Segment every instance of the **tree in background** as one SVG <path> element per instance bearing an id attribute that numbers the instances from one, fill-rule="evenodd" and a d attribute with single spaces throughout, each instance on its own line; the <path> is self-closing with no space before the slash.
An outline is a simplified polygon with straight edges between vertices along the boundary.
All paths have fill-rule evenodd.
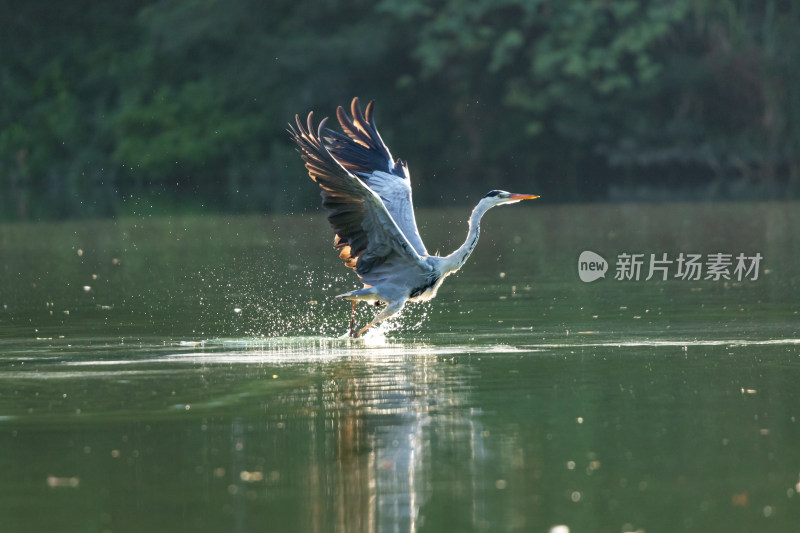
<path id="1" fill-rule="evenodd" d="M 540 190 L 546 197 L 572 201 L 605 197 L 609 188 L 668 188 L 672 194 L 681 187 L 766 185 L 774 193 L 777 180 L 789 181 L 795 192 L 800 182 L 798 167 L 800 92 L 797 64 L 800 50 L 800 7 L 793 2 L 677 0 L 672 2 L 640 1 L 476 1 L 446 0 L 435 5 L 421 0 L 385 0 L 380 7 L 419 29 L 412 52 L 420 65 L 419 77 L 449 88 L 452 101 L 460 101 L 462 110 L 474 102 L 492 101 L 478 121 L 473 114 L 460 130 L 483 128 L 471 135 L 468 153 L 507 175 L 510 163 L 542 182 Z"/>
<path id="2" fill-rule="evenodd" d="M 535 191 L 554 201 L 582 201 L 634 196 L 641 191 L 660 191 L 663 197 L 770 195 L 796 195 L 800 181 L 800 56 L 800 8 L 796 2 L 760 0 L 692 0 L 654 1 L 438 0 L 329 1 L 179 0 L 101 2 L 38 0 L 0 7 L 0 30 L 5 59 L 0 66 L 0 191 L 0 218 L 55 218 L 117 214 L 142 210 L 292 211 L 317 203 L 316 194 L 285 135 L 284 124 L 311 108 L 325 116 L 354 96 L 377 100 L 377 121 L 394 154 L 410 160 L 417 204 L 465 201 L 464 194 L 498 187 Z"/>

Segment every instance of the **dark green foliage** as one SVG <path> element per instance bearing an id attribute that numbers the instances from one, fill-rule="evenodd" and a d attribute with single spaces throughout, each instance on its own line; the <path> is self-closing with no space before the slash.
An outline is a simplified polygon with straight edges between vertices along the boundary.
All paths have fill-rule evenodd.
<path id="1" fill-rule="evenodd" d="M 323 1 L 182 0 L 94 2 L 34 0 L 0 5 L 0 96 L 0 219 L 41 219 L 161 210 L 292 211 L 318 203 L 317 193 L 285 133 L 285 123 L 313 108 L 322 118 L 355 96 L 377 100 L 376 120 L 395 157 L 409 159 L 417 204 L 475 200 L 493 187 L 539 193 L 550 201 L 581 201 L 633 196 L 644 191 L 663 191 L 663 197 L 796 195 L 800 182 L 800 8 L 796 2 L 760 0 L 630 1 L 444 0 Z"/>

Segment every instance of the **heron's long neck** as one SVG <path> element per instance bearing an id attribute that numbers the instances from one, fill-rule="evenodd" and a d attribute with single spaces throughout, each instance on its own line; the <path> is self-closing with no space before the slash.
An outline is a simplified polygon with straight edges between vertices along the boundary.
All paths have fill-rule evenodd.
<path id="1" fill-rule="evenodd" d="M 473 210 L 469 220 L 469 228 L 466 240 L 456 251 L 445 257 L 444 270 L 448 273 L 456 271 L 462 267 L 474 249 L 479 239 L 480 227 L 480 221 L 485 212 L 492 206 L 481 202 Z"/>

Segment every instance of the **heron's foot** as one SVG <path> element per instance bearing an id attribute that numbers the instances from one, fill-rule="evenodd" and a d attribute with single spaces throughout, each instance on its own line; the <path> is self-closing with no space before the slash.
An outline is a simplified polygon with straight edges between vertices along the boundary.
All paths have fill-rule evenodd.
<path id="1" fill-rule="evenodd" d="M 355 338 L 359 335 L 354 334 L 354 316 L 357 302 L 354 299 L 352 302 L 352 306 L 350 323 L 350 327 L 349 329 L 350 333 L 350 337 Z"/>
<path id="2" fill-rule="evenodd" d="M 354 338 L 362 336 L 368 329 L 383 322 L 391 317 L 401 310 L 407 300 L 400 300 L 393 302 L 385 302 L 385 307 L 374 317 L 372 321 L 358 331 Z"/>

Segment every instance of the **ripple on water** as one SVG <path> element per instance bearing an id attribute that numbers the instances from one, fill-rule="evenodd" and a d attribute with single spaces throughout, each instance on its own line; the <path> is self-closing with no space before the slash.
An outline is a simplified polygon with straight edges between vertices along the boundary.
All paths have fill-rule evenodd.
<path id="1" fill-rule="evenodd" d="M 73 341 L 67 350 L 59 346 L 41 347 L 36 355 L 26 354 L 8 355 L 4 359 L 5 371 L 0 379 L 26 377 L 30 379 L 68 376 L 67 368 L 83 367 L 88 371 L 100 372 L 101 367 L 124 367 L 140 365 L 182 364 L 285 364 L 314 362 L 348 358 L 358 358 L 377 363 L 387 359 L 426 356 L 450 357 L 473 354 L 558 354 L 563 351 L 579 348 L 661 348 L 769 346 L 787 346 L 800 345 L 800 338 L 790 338 L 757 340 L 739 339 L 692 340 L 670 339 L 638 339 L 585 342 L 570 338 L 560 342 L 534 342 L 529 338 L 511 339 L 508 344 L 496 342 L 492 339 L 471 338 L 469 343 L 434 343 L 427 341 L 404 341 L 385 336 L 379 329 L 361 338 L 310 336 L 219 338 L 152 342 L 141 342 L 132 348 L 130 342 L 105 343 L 102 348 Z"/>

